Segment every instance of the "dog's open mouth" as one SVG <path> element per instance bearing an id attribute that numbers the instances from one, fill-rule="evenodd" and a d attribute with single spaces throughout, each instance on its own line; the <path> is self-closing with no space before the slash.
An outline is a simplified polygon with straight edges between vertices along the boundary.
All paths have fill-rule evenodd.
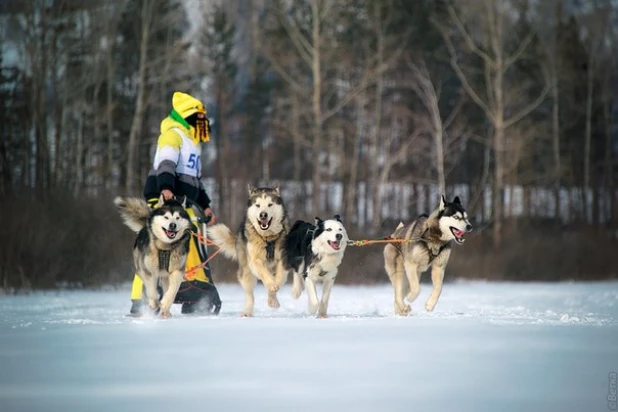
<path id="1" fill-rule="evenodd" d="M 169 239 L 174 239 L 176 236 L 178 232 L 176 231 L 171 230 L 167 229 L 164 229 L 164 231 L 166 235 Z"/>
<path id="2" fill-rule="evenodd" d="M 272 217 L 269 219 L 258 219 L 258 223 L 260 227 L 263 230 L 268 230 L 272 222 Z"/>
<path id="3" fill-rule="evenodd" d="M 328 244 L 335 250 L 339 250 L 341 246 L 341 245 L 340 241 L 330 241 L 329 239 Z"/>
<path id="4" fill-rule="evenodd" d="M 456 242 L 461 244 L 462 243 L 465 241 L 465 233 L 467 232 L 458 229 L 454 227 L 450 227 L 450 229 L 454 237 Z"/>

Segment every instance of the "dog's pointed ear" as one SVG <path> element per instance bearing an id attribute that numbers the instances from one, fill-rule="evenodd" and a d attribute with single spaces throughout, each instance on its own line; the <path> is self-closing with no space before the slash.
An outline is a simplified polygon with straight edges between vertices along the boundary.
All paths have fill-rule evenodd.
<path id="1" fill-rule="evenodd" d="M 400 229 L 404 227 L 404 224 L 401 220 L 396 228 L 396 230 Z"/>
<path id="2" fill-rule="evenodd" d="M 454 204 L 461 205 L 461 202 L 459 196 L 456 196 L 453 201 Z"/>
<path id="3" fill-rule="evenodd" d="M 334 219 L 339 222 L 342 223 L 343 223 L 340 215 L 336 214 L 335 216 L 334 214 Z"/>
<path id="4" fill-rule="evenodd" d="M 314 219 L 314 225 L 317 226 L 322 222 L 322 219 L 316 216 Z"/>
<path id="5" fill-rule="evenodd" d="M 248 191 L 249 196 L 251 196 L 255 194 L 256 190 L 257 189 L 253 186 L 254 185 L 250 183 L 247 185 Z"/>
<path id="6" fill-rule="evenodd" d="M 182 202 L 181 203 L 183 208 L 186 208 L 187 206 L 187 196 L 183 196 L 182 198 Z"/>
<path id="7" fill-rule="evenodd" d="M 278 182 L 274 184 L 272 188 L 278 197 L 280 194 L 280 186 Z"/>
<path id="8" fill-rule="evenodd" d="M 441 195 L 440 200 L 439 210 L 441 211 L 445 209 L 446 203 L 447 203 L 444 195 Z"/>
<path id="9" fill-rule="evenodd" d="M 165 197 L 164 199 L 163 194 L 161 194 L 158 201 L 156 205 L 156 208 L 158 208 L 164 205 L 165 201 Z"/>

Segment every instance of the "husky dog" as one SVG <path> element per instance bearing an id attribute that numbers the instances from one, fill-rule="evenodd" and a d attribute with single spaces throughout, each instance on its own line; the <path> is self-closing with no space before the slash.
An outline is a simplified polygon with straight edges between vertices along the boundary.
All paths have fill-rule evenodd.
<path id="1" fill-rule="evenodd" d="M 298 220 L 294 223 L 286 239 L 285 246 L 286 268 L 293 271 L 293 286 L 292 295 L 296 300 L 301 294 L 305 285 L 308 297 L 308 314 L 314 314 L 318 311 L 318 317 L 327 318 L 327 311 L 330 294 L 349 239 L 339 215 L 335 215 L 333 219 L 322 220 L 318 217 L 315 218 L 315 224 Z M 318 300 L 316 288 L 316 283 L 323 283 L 322 299 Z"/>
<path id="2" fill-rule="evenodd" d="M 431 215 L 421 215 L 414 221 L 407 225 L 400 223 L 391 237 L 395 239 L 403 239 L 402 243 L 390 243 L 384 249 L 385 269 L 393 285 L 395 297 L 394 301 L 395 313 L 401 315 L 405 315 L 411 311 L 411 307 L 403 302 L 404 292 L 408 290 L 407 299 L 411 304 L 419 295 L 421 274 L 432 266 L 431 276 L 433 285 L 433 290 L 425 305 L 426 311 L 433 311 L 441 293 L 444 275 L 451 251 L 451 244 L 453 240 L 458 244 L 462 244 L 465 240 L 465 233 L 472 230 L 467 214 L 460 201 L 459 197 L 455 197 L 452 203 L 448 203 L 442 195 L 439 206 Z M 409 289 L 404 284 L 404 271 L 409 283 Z"/>
<path id="3" fill-rule="evenodd" d="M 185 273 L 185 266 L 190 243 L 192 224 L 189 216 L 185 209 L 185 203 L 174 200 L 166 200 L 161 196 L 156 207 L 152 210 L 143 199 L 117 197 L 114 201 L 126 225 L 138 234 L 133 249 L 133 255 L 136 272 L 142 279 L 145 285 L 150 308 L 154 311 L 160 310 L 161 317 L 167 317 L 171 316 L 170 310 Z M 164 296 L 159 301 L 159 293 L 156 289 L 160 278 Z"/>
<path id="4" fill-rule="evenodd" d="M 249 195 L 245 217 L 237 233 L 233 234 L 225 224 L 217 224 L 210 227 L 208 233 L 212 241 L 220 247 L 223 254 L 229 258 L 239 262 L 237 277 L 245 293 L 245 307 L 242 316 L 253 316 L 254 306 L 254 287 L 257 279 L 261 280 L 268 291 L 268 305 L 273 308 L 280 307 L 276 292 L 286 283 L 288 271 L 284 268 L 283 257 L 284 243 L 288 230 L 287 213 L 280 194 L 279 186 L 256 188 L 249 184 Z"/>

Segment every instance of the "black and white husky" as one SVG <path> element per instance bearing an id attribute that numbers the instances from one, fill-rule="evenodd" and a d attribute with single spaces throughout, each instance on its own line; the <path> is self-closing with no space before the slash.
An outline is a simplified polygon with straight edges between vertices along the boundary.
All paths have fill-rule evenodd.
<path id="1" fill-rule="evenodd" d="M 339 215 L 335 215 L 333 219 L 322 220 L 316 216 L 314 224 L 300 220 L 295 222 L 286 238 L 285 247 L 285 258 L 286 268 L 293 271 L 293 284 L 292 295 L 296 299 L 301 295 L 303 288 L 306 288 L 308 297 L 308 312 L 313 315 L 317 312 L 319 317 L 326 317 L 330 293 L 333 286 L 348 243 L 348 235 Z M 316 287 L 316 283 L 323 283 L 322 298 L 318 299 Z"/>
<path id="2" fill-rule="evenodd" d="M 384 249 L 384 258 L 385 268 L 394 288 L 394 305 L 395 313 L 399 315 L 407 315 L 411 309 L 403 300 L 405 294 L 409 303 L 413 302 L 418 296 L 420 292 L 420 277 L 431 266 L 431 276 L 433 289 L 425 305 L 426 311 L 433 311 L 441 294 L 444 275 L 451 253 L 451 243 L 464 244 L 466 233 L 472 231 L 472 226 L 468 220 L 468 216 L 458 197 L 454 198 L 453 202 L 447 202 L 444 196 L 441 196 L 439 206 L 429 215 L 422 215 L 405 226 L 401 221 L 391 236 L 394 239 L 400 239 L 400 243 L 387 244 Z M 405 283 L 404 276 L 408 279 L 408 284 Z"/>

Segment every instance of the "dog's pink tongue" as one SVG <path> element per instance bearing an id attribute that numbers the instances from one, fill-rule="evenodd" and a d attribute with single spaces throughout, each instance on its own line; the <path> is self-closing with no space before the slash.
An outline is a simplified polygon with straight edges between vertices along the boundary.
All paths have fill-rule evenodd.
<path id="1" fill-rule="evenodd" d="M 458 230 L 457 229 L 454 231 L 456 236 L 460 238 L 464 236 L 464 231 Z"/>

